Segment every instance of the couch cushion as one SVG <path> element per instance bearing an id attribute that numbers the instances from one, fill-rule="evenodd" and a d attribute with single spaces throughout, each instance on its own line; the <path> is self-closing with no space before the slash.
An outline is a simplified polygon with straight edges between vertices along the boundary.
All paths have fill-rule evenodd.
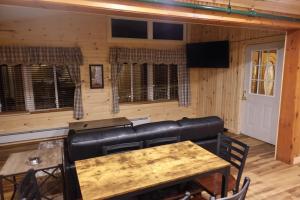
<path id="1" fill-rule="evenodd" d="M 222 119 L 218 117 L 214 116 L 210 117 L 198 118 L 184 118 L 180 120 L 177 121 L 181 128 L 181 139 L 182 141 L 186 140 L 197 141 L 212 139 L 217 138 L 218 133 L 222 133 L 224 128 L 224 123 Z"/>
<path id="2" fill-rule="evenodd" d="M 167 137 L 174 136 L 179 136 L 180 134 L 180 127 L 177 122 L 173 121 L 163 121 L 159 122 L 156 122 L 138 125 L 134 127 L 135 132 L 136 130 L 137 135 L 140 139 L 141 140 L 147 140 L 151 139 Z"/>
<path id="3" fill-rule="evenodd" d="M 101 156 L 103 153 L 101 148 L 105 145 L 110 145 L 123 143 L 130 142 L 138 141 L 136 134 L 133 129 L 134 128 L 128 127 L 121 127 L 117 128 L 105 130 L 99 130 L 95 131 L 91 130 L 90 132 L 78 133 L 70 135 L 69 134 L 68 141 L 69 158 L 71 162 L 72 161 Z"/>

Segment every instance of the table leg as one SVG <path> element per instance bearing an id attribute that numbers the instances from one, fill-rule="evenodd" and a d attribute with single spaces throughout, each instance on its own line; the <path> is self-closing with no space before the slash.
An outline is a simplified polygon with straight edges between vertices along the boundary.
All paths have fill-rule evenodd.
<path id="1" fill-rule="evenodd" d="M 0 193 L 1 197 L 0 195 L 1 199 L 2 200 L 4 200 L 4 194 L 3 183 L 3 179 L 1 175 L 0 178 Z"/>
<path id="2" fill-rule="evenodd" d="M 221 195 L 222 199 L 223 197 L 227 197 L 228 189 L 228 181 L 230 173 L 230 167 L 227 167 L 223 170 L 222 175 L 222 190 Z"/>
<path id="3" fill-rule="evenodd" d="M 14 182 L 13 186 L 14 188 L 13 189 L 13 193 L 11 199 L 13 200 L 15 196 L 17 189 L 17 187 L 16 176 L 12 176 L 13 182 Z"/>
<path id="4" fill-rule="evenodd" d="M 61 175 L 62 183 L 63 195 L 63 199 L 66 199 L 65 184 L 65 179 L 63 165 L 60 166 Z"/>

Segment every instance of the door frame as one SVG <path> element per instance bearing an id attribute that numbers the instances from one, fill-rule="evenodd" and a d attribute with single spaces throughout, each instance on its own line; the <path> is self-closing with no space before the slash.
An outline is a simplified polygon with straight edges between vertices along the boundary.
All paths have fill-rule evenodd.
<path id="1" fill-rule="evenodd" d="M 243 91 L 245 87 L 245 78 L 249 78 L 250 77 L 246 77 L 246 67 L 249 67 L 248 63 L 249 63 L 251 59 L 252 58 L 247 55 L 251 55 L 251 51 L 256 48 L 262 47 L 266 47 L 261 49 L 265 49 L 275 48 L 279 49 L 282 48 L 281 75 L 281 77 L 278 77 L 280 81 L 280 86 L 278 86 L 278 96 L 279 100 L 278 107 L 278 116 L 276 121 L 276 127 L 275 152 L 274 159 L 276 156 L 277 150 L 278 136 L 279 124 L 280 116 L 281 100 L 282 90 L 282 86 L 284 74 L 285 53 L 286 45 L 286 40 L 281 40 L 283 41 L 269 42 L 264 43 L 250 44 L 246 45 L 244 53 L 245 58 L 243 64 L 243 73 L 241 81 L 240 93 L 239 98 L 240 98 L 239 103 L 239 121 L 238 132 L 241 133 L 242 127 L 242 121 L 244 118 L 244 108 L 243 103 L 241 98 L 243 94 Z"/>

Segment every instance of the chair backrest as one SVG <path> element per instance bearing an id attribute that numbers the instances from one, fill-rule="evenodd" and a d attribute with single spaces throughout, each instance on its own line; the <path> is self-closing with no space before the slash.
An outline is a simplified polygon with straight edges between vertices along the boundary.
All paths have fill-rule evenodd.
<path id="1" fill-rule="evenodd" d="M 239 186 L 243 171 L 246 161 L 249 149 L 248 145 L 230 137 L 226 136 L 222 134 L 219 134 L 218 137 L 217 154 L 222 158 L 229 162 L 234 167 L 238 170 L 238 173 L 236 179 L 236 184 L 233 192 L 236 193 L 239 191 Z"/>
<path id="2" fill-rule="evenodd" d="M 15 194 L 14 200 L 25 200 L 23 199 L 30 200 L 41 200 L 39 189 L 35 175 L 35 171 L 32 169 L 28 171 L 18 187 L 17 186 L 16 196 Z"/>
<path id="3" fill-rule="evenodd" d="M 123 143 L 119 144 L 104 146 L 102 147 L 103 155 L 106 155 L 111 154 L 124 152 L 132 150 L 135 150 L 143 148 L 143 142 L 141 142 L 143 141 L 139 142 Z"/>
<path id="4" fill-rule="evenodd" d="M 246 196 L 250 183 L 250 179 L 247 177 L 245 177 L 242 189 L 237 193 L 230 197 L 227 197 L 219 199 L 220 200 L 245 200 Z M 211 197 L 210 200 L 216 200 L 216 198 L 215 197 Z"/>
<path id="5" fill-rule="evenodd" d="M 190 200 L 192 197 L 191 193 L 187 191 L 184 196 L 184 197 L 179 200 Z"/>
<path id="6" fill-rule="evenodd" d="M 152 139 L 150 140 L 146 140 L 145 143 L 145 147 L 152 147 L 166 144 L 170 144 L 175 143 L 180 141 L 180 137 L 178 136 L 175 136 L 171 137 L 164 137 Z"/>

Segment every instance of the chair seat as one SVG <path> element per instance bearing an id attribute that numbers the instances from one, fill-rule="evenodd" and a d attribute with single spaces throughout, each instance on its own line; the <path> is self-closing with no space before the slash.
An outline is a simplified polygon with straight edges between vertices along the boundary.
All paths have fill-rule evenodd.
<path id="1" fill-rule="evenodd" d="M 222 174 L 218 173 L 215 173 L 208 176 L 201 178 L 195 179 L 194 182 L 198 184 L 205 190 L 209 193 L 213 195 L 221 195 L 222 187 Z M 228 181 L 228 191 L 233 191 L 235 186 L 236 180 L 233 175 L 230 175 Z"/>
<path id="2" fill-rule="evenodd" d="M 201 194 L 197 194 L 199 195 L 194 195 L 192 199 L 193 200 L 209 200 L 201 196 Z"/>

